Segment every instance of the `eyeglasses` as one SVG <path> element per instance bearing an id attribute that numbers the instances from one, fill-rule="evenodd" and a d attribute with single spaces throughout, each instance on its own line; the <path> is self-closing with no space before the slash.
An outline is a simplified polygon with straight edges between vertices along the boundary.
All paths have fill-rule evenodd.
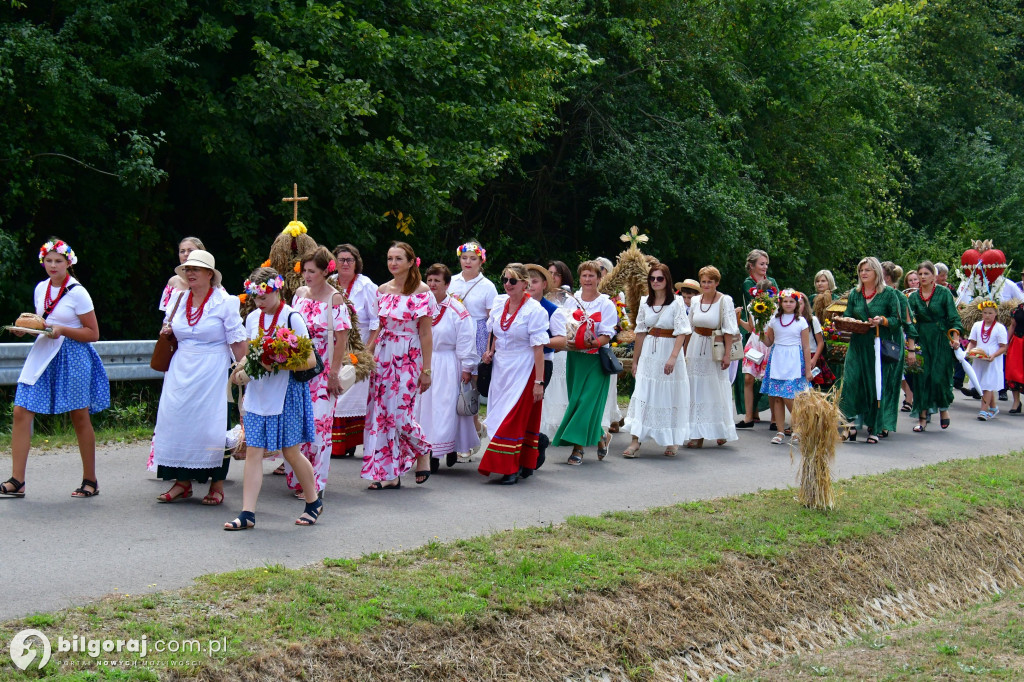
<path id="1" fill-rule="evenodd" d="M 665 277 L 663 276 L 650 276 L 648 281 L 655 282 L 663 282 L 665 281 Z"/>
<path id="2" fill-rule="evenodd" d="M 502 277 L 501 279 L 502 283 L 506 285 L 513 286 L 517 284 L 517 283 L 522 281 L 517 278 L 510 278 Z"/>
<path id="3" fill-rule="evenodd" d="M 354 258 L 338 258 L 337 261 L 340 264 L 353 264 L 356 262 Z"/>
<path id="4" fill-rule="evenodd" d="M 183 266 L 182 271 L 186 273 L 199 272 L 205 268 L 190 266 Z"/>

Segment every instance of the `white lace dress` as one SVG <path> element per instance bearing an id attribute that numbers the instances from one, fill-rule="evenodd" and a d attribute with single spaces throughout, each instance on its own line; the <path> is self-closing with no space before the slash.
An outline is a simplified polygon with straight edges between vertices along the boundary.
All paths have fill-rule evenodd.
<path id="1" fill-rule="evenodd" d="M 690 436 L 690 387 L 685 358 L 678 356 L 672 374 L 666 376 L 664 369 L 676 341 L 675 337 L 658 337 L 647 333 L 654 328 L 671 331 L 674 336 L 690 334 L 692 331 L 683 301 L 677 297 L 671 304 L 654 308 L 643 302 L 638 311 L 635 330 L 636 334 L 648 334 L 644 339 L 635 377 L 635 386 L 625 420 L 625 429 L 642 442 L 653 440 L 663 447 L 684 444 Z"/>
<path id="2" fill-rule="evenodd" d="M 733 418 L 733 410 L 728 369 L 721 369 L 721 364 L 712 359 L 712 337 L 699 334 L 695 330 L 687 346 L 686 360 L 690 389 L 691 416 L 690 423 L 690 439 L 723 439 L 730 441 L 738 439 Z M 710 305 L 702 303 L 700 298 L 695 296 L 691 302 L 690 321 L 692 328 L 722 329 L 725 333 L 734 335 L 739 333 L 732 297 L 722 294 L 719 299 Z"/>

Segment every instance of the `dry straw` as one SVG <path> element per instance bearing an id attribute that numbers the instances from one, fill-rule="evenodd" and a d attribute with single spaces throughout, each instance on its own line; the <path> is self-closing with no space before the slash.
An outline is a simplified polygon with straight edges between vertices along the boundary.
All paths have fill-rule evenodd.
<path id="1" fill-rule="evenodd" d="M 835 493 L 832 483 L 832 468 L 837 446 L 842 440 L 843 420 L 838 406 L 842 387 L 838 385 L 826 393 L 811 390 L 800 392 L 794 399 L 792 418 L 794 432 L 798 437 L 801 459 L 798 475 L 799 489 L 799 500 L 804 506 L 816 509 L 833 509 L 835 505 Z"/>

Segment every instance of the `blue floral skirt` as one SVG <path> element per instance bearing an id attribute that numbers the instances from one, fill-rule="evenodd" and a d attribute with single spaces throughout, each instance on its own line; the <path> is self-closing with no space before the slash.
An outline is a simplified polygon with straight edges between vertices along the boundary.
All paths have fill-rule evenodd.
<path id="1" fill-rule="evenodd" d="M 18 383 L 14 404 L 37 414 L 60 414 L 87 407 L 91 415 L 108 408 L 110 404 L 110 390 L 109 381 L 101 360 L 92 345 L 65 337 L 60 349 L 34 385 Z"/>
<path id="2" fill-rule="evenodd" d="M 267 452 L 279 451 L 284 448 L 315 441 L 315 428 L 314 413 L 308 384 L 299 382 L 289 378 L 282 414 L 267 416 L 246 412 L 244 419 L 245 440 L 247 447 L 263 448 Z"/>

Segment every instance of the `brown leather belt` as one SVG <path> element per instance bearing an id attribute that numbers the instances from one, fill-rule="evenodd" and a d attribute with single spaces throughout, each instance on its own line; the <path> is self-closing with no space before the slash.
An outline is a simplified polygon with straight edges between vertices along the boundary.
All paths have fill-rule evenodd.
<path id="1" fill-rule="evenodd" d="M 670 338 L 674 337 L 674 330 L 667 329 L 661 328 L 651 328 L 647 333 L 648 335 L 661 338 Z"/>
<path id="2" fill-rule="evenodd" d="M 694 332 L 703 336 L 709 337 L 713 336 L 715 330 L 713 328 L 701 327 L 696 326 L 692 328 Z"/>

